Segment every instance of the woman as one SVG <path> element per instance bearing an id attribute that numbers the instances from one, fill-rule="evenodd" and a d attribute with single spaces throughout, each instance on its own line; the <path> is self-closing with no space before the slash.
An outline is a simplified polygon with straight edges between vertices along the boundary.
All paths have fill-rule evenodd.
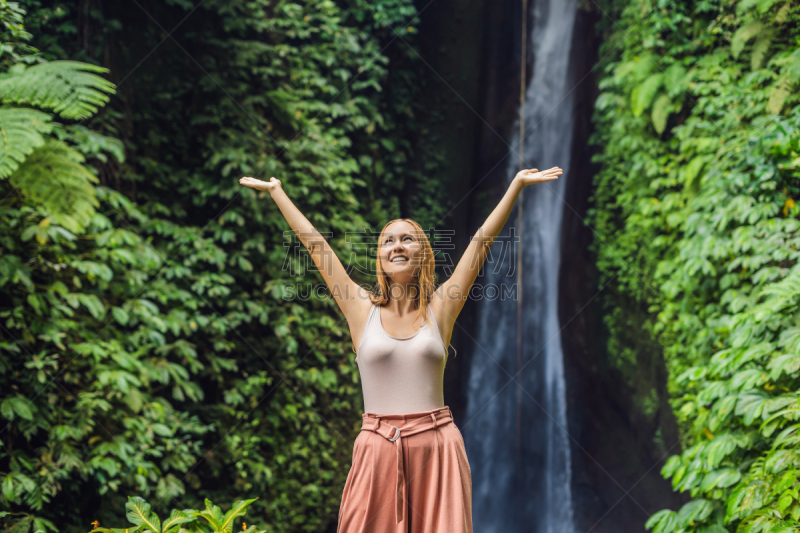
<path id="1" fill-rule="evenodd" d="M 354 442 L 352 464 L 344 488 L 337 533 L 419 533 L 472 532 L 471 499 L 471 474 L 462 437 L 443 398 L 443 373 L 454 325 L 493 241 L 502 229 L 523 186 L 556 179 L 563 171 L 555 167 L 543 172 L 533 169 L 519 171 L 502 199 L 473 238 L 450 279 L 434 289 L 434 259 L 431 245 L 419 224 L 407 218 L 388 222 L 379 235 L 376 267 L 378 284 L 373 295 L 353 281 L 327 242 L 283 192 L 280 181 L 273 177 L 267 182 L 248 177 L 240 178 L 241 185 L 269 192 L 289 224 L 309 252 L 349 324 L 362 384 L 364 409 L 361 432 Z"/>

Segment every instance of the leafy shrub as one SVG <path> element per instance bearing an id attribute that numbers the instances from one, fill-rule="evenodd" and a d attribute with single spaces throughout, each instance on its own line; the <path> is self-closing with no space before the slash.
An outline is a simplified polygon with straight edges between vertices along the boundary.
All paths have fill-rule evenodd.
<path id="1" fill-rule="evenodd" d="M 304 301 L 286 297 L 285 285 L 306 289 L 322 278 L 302 266 L 306 257 L 284 233 L 289 228 L 267 196 L 237 184 L 240 175 L 281 176 L 286 189 L 318 228 L 332 232 L 332 244 L 344 257 L 357 246 L 346 234 L 398 215 L 397 193 L 409 175 L 416 114 L 413 50 L 387 47 L 397 32 L 413 44 L 414 30 L 405 24 L 417 13 L 411 0 L 345 1 L 226 0 L 143 2 L 146 13 L 126 3 L 98 0 L 91 8 L 48 0 L 24 0 L 18 4 L 0 1 L 3 14 L 0 83 L 16 75 L 34 77 L 38 66 L 70 61 L 87 65 L 65 77 L 101 73 L 100 60 L 118 84 L 109 102 L 76 102 L 98 108 L 90 114 L 54 115 L 59 108 L 18 104 L 25 116 L 5 123 L 28 128 L 28 148 L 19 148 L 6 164 L 74 184 L 60 194 L 40 188 L 47 180 L 0 178 L 0 445 L 0 510 L 28 513 L 61 529 L 82 527 L 88 514 L 105 524 L 114 520 L 128 493 L 142 494 L 162 516 L 167 508 L 201 506 L 200 493 L 215 501 L 229 501 L 237 494 L 260 494 L 251 511 L 264 517 L 266 531 L 319 531 L 334 521 L 360 420 L 361 394 L 347 327 L 333 301 L 316 295 Z M 447 208 L 427 209 L 435 201 L 427 188 L 421 210 L 434 220 Z"/>
<path id="2" fill-rule="evenodd" d="M 223 513 L 219 506 L 214 505 L 209 499 L 205 499 L 205 509 L 201 510 L 192 509 L 172 510 L 167 518 L 162 519 L 151 510 L 151 506 L 142 497 L 129 497 L 125 506 L 127 519 L 133 525 L 123 528 L 112 528 L 100 527 L 99 521 L 92 522 L 91 533 L 231 533 L 237 519 L 244 516 L 249 505 L 257 499 L 239 500 L 235 501 L 227 512 Z M 0 512 L 0 518 L 10 515 L 23 515 L 6 531 L 13 531 L 17 533 L 27 533 L 33 525 L 33 533 L 43 533 L 46 528 L 54 528 L 53 524 L 25 513 L 16 513 Z M 243 533 L 264 533 L 265 530 L 242 523 Z"/>

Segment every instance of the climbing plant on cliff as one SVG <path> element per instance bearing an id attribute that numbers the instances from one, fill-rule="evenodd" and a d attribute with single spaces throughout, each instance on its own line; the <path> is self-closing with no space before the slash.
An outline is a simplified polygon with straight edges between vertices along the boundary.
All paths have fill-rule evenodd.
<path id="1" fill-rule="evenodd" d="M 626 298 L 649 310 L 644 329 L 662 346 L 669 374 L 671 402 L 682 429 L 681 443 L 663 443 L 670 456 L 661 471 L 677 491 L 686 491 L 693 499 L 680 509 L 658 511 L 646 524 L 657 533 L 692 531 L 797 531 L 800 527 L 800 301 L 800 208 L 800 49 L 800 4 L 774 0 L 732 0 L 670 1 L 631 0 L 603 2 L 600 92 L 595 111 L 597 158 L 602 170 L 596 177 L 595 205 L 588 221 L 597 231 L 595 246 L 610 306 Z M 607 315 L 612 345 L 625 346 L 625 311 L 619 308 Z"/>

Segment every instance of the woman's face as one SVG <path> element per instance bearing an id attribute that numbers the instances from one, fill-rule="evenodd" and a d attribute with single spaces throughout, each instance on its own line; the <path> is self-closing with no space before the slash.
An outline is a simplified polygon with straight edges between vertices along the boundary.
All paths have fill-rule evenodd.
<path id="1" fill-rule="evenodd" d="M 418 272 L 421 264 L 423 247 L 420 241 L 424 236 L 419 235 L 415 227 L 404 221 L 394 222 L 387 227 L 379 243 L 378 252 L 384 272 L 395 282 L 407 282 L 412 280 Z"/>

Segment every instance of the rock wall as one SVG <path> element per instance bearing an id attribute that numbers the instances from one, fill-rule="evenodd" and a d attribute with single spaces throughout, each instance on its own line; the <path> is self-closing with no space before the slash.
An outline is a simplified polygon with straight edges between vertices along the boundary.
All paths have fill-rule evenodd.
<path id="1" fill-rule="evenodd" d="M 505 0 L 419 0 L 416 5 L 420 11 L 420 55 L 423 61 L 420 82 L 424 86 L 423 105 L 435 112 L 428 117 L 420 144 L 436 143 L 436 149 L 444 154 L 442 169 L 437 175 L 454 208 L 437 229 L 454 231 L 452 259 L 454 267 L 470 240 L 504 192 L 505 164 L 501 159 L 507 155 L 510 130 L 516 116 L 520 69 L 520 27 L 521 2 Z M 456 354 L 451 349 L 445 373 L 445 399 L 458 420 L 462 420 L 465 403 L 462 384 L 467 378 L 467 364 L 473 342 L 464 332 L 474 331 L 475 301 L 468 301 L 458 319 L 451 342 Z M 438 268 L 440 282 L 448 278 L 448 274 Z M 419 161 L 418 168 L 424 168 L 425 161 Z M 408 206 L 405 213 L 412 213 L 412 207 Z"/>
<path id="2" fill-rule="evenodd" d="M 659 472 L 667 456 L 663 445 L 676 442 L 679 433 L 667 401 L 663 361 L 658 350 L 646 345 L 641 377 L 653 390 L 659 404 L 655 414 L 645 415 L 633 399 L 632 389 L 607 362 L 602 315 L 603 296 L 589 246 L 595 234 L 584 224 L 595 172 L 588 143 L 592 131 L 591 118 L 597 89 L 595 71 L 600 40 L 594 30 L 600 12 L 583 8 L 578 12 L 572 46 L 572 83 L 575 99 L 575 131 L 565 200 L 559 290 L 559 316 L 567 377 L 569 429 L 572 445 L 575 528 L 579 531 L 641 531 L 649 514 L 666 507 L 677 508 L 686 497 L 675 494 Z M 424 104 L 439 116 L 430 118 L 420 143 L 435 141 L 444 156 L 445 166 L 437 176 L 456 205 L 439 229 L 455 229 L 453 261 L 458 261 L 473 235 L 505 192 L 508 157 L 518 157 L 507 149 L 519 103 L 521 44 L 521 0 L 420 0 L 420 53 L 426 65 L 419 81 L 425 85 Z M 466 333 L 474 329 L 478 301 L 469 300 L 461 314 L 451 342 L 459 355 L 450 354 L 445 374 L 445 398 L 457 419 L 463 423 L 468 358 L 482 356 Z M 532 56 L 529 49 L 526 59 L 528 80 L 532 74 Z M 529 0 L 529 18 L 534 0 Z"/>

